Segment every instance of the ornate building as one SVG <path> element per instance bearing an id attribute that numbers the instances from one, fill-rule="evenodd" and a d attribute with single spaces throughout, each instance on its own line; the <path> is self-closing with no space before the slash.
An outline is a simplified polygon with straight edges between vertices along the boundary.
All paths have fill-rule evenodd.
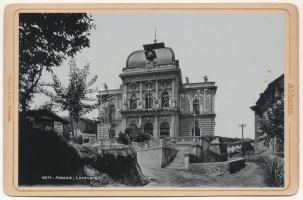
<path id="1" fill-rule="evenodd" d="M 144 49 L 135 51 L 128 56 L 125 67 L 120 75 L 122 82 L 120 89 L 108 90 L 106 84 L 103 91 L 98 96 L 101 103 L 100 114 L 100 123 L 98 126 L 98 139 L 103 138 L 117 137 L 119 133 L 129 127 L 135 126 L 152 135 L 156 138 L 163 137 L 198 136 L 213 136 L 215 129 L 215 96 L 217 87 L 214 82 L 209 82 L 205 75 L 204 82 L 190 83 L 187 77 L 185 83 L 182 82 L 182 75 L 178 60 L 176 60 L 173 50 L 162 43 L 154 43 L 143 45 Z"/>

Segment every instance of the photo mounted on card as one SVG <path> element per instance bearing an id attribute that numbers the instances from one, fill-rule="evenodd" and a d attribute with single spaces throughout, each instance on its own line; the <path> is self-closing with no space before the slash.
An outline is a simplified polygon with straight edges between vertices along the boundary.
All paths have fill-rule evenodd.
<path id="1" fill-rule="evenodd" d="M 15 4 L 5 8 L 4 30 L 4 47 L 4 189 L 7 194 L 15 196 L 192 196 L 215 195 L 290 195 L 296 193 L 298 185 L 298 14 L 296 6 L 288 4 Z"/>

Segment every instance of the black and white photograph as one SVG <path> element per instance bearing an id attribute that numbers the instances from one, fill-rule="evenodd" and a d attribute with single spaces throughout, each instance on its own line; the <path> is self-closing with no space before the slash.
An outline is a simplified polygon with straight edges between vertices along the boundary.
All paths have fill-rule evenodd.
<path id="1" fill-rule="evenodd" d="M 87 12 L 55 12 L 19 13 L 18 36 L 19 40 L 18 103 L 18 187 L 93 187 L 184 188 L 226 188 L 230 187 L 251 188 L 281 188 L 285 187 L 284 166 L 284 85 L 285 59 L 285 30 L 286 24 L 285 13 L 278 11 L 267 12 L 205 11 L 194 12 L 184 11 L 169 12 L 160 10 L 155 12 L 115 12 L 111 11 Z"/>

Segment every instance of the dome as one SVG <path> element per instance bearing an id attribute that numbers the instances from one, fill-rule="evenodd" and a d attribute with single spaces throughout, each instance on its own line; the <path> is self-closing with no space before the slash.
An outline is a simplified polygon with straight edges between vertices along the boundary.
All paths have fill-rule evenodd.
<path id="1" fill-rule="evenodd" d="M 143 45 L 145 50 L 134 51 L 136 52 L 131 53 L 128 57 L 126 65 L 127 68 L 131 68 L 144 67 L 146 63 L 147 64 L 153 62 L 154 62 L 161 65 L 162 64 L 167 64 L 175 62 L 175 58 L 174 53 L 172 49 L 164 46 L 164 43 L 153 43 L 155 44 L 151 44 Z"/>

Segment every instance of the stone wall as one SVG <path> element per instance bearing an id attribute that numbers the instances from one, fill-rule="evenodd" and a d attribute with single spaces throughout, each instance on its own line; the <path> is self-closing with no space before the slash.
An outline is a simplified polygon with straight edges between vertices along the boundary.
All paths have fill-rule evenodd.
<path id="1" fill-rule="evenodd" d="M 152 148 L 140 150 L 137 151 L 137 159 L 140 166 L 148 166 L 154 168 L 160 168 L 164 167 L 173 160 L 177 152 L 177 150 L 171 148 L 165 147 L 155 147 L 157 148 Z"/>
<path id="2" fill-rule="evenodd" d="M 214 169 L 219 169 L 225 172 L 228 172 L 229 170 L 229 168 L 226 162 L 212 162 L 210 163 L 190 163 L 188 164 L 188 168 L 185 168 L 189 171 L 199 172 L 204 173 L 208 171 L 210 171 Z"/>
<path id="3" fill-rule="evenodd" d="M 177 151 L 177 150 L 169 148 L 162 148 L 162 155 L 161 168 L 166 166 L 168 164 L 175 158 Z"/>
<path id="4" fill-rule="evenodd" d="M 202 173 L 213 170 L 214 169 L 219 169 L 225 172 L 235 173 L 245 167 L 245 158 L 240 158 L 235 160 L 231 160 L 226 162 L 218 162 L 198 163 L 192 163 L 189 154 L 185 154 L 184 161 L 184 165 L 185 169 L 189 171 L 202 172 Z"/>

